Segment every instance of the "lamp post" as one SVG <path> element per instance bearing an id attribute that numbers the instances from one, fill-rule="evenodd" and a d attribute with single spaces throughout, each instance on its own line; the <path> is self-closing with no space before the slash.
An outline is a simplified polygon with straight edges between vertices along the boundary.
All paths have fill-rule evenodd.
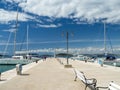
<path id="1" fill-rule="evenodd" d="M 64 66 L 68 68 L 73 66 L 69 64 L 69 32 L 67 30 L 66 35 L 66 46 L 67 52 L 66 50 L 67 56 L 67 64 Z"/>
<path id="2" fill-rule="evenodd" d="M 69 34 L 70 33 L 66 32 L 66 43 L 67 47 L 66 45 L 67 49 L 67 64 L 69 64 L 69 62 L 68 57 L 69 59 L 68 52 L 68 47 L 69 49 L 68 44 Z"/>

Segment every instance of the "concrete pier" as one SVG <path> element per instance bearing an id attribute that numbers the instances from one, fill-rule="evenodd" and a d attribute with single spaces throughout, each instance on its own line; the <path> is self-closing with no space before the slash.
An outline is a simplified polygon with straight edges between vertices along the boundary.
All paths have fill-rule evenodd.
<path id="1" fill-rule="evenodd" d="M 47 58 L 46 61 L 42 61 L 38 63 L 34 63 L 30 65 L 23 67 L 23 70 L 22 75 L 18 75 L 14 72 L 15 74 L 11 73 L 12 74 L 15 76 L 10 79 L 5 79 L 8 78 L 3 76 L 0 78 L 4 80 L 2 81 L 0 81 L 0 90 L 83 90 L 85 89 L 85 85 L 79 80 L 78 79 L 75 83 L 74 79 L 75 75 L 74 75 L 73 68 L 78 68 L 77 69 L 84 72 L 88 79 L 89 78 L 96 78 L 97 80 L 97 86 L 107 86 L 110 81 L 114 81 L 115 83 L 120 84 L 120 68 L 108 66 L 105 66 L 101 67 L 100 65 L 93 63 L 86 62 L 88 63 L 86 63 L 82 61 L 76 61 L 70 60 L 70 64 L 74 67 L 72 68 L 64 68 L 64 64 L 67 61 L 64 59 L 60 59 L 63 63 L 63 64 L 61 64 L 56 60 L 58 59 L 52 58 Z M 87 90 L 90 90 L 88 87 Z M 9 74 L 8 77 L 10 77 Z M 3 82 L 5 83 L 2 83 Z"/>

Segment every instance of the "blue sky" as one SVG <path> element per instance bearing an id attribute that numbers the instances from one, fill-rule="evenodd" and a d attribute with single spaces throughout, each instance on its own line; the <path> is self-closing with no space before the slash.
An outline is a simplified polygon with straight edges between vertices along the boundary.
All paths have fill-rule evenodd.
<path id="1" fill-rule="evenodd" d="M 107 37 L 106 45 L 107 49 L 109 49 L 113 48 L 115 52 L 119 53 L 120 37 L 120 9 L 119 11 L 120 5 L 120 1 L 118 0 L 99 0 L 101 1 L 95 0 L 0 0 L 0 50 L 1 54 L 6 48 L 6 53 L 12 53 L 13 51 L 14 31 L 15 31 L 17 7 L 18 5 L 18 12 L 19 10 L 18 19 L 18 25 L 16 43 L 16 50 L 25 50 L 26 48 L 26 41 L 27 25 L 29 25 L 29 39 L 28 41 L 30 50 L 35 49 L 43 49 L 41 50 L 52 48 L 50 49 L 60 48 L 58 49 L 63 48 L 61 50 L 66 48 L 66 32 L 69 32 L 69 47 L 71 51 L 74 50 L 72 51 L 78 50 L 78 52 L 83 53 L 95 53 L 104 52 L 104 26 L 103 22 L 107 23 L 106 24 L 106 39 Z M 6 43 L 9 42 L 8 44 Z"/>

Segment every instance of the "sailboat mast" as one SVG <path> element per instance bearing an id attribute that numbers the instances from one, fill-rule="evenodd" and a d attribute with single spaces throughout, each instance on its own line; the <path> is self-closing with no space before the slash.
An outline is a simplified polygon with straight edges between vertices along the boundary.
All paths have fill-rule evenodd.
<path id="1" fill-rule="evenodd" d="M 28 44 L 28 38 L 29 36 L 28 35 L 29 25 L 27 25 L 27 38 L 26 43 L 27 47 L 26 45 L 27 49 L 27 56 L 28 54 L 28 47 L 29 49 Z"/>
<path id="2" fill-rule="evenodd" d="M 16 45 L 16 35 L 18 28 L 18 8 L 17 6 L 17 10 L 16 21 L 16 30 L 14 32 L 14 55 L 15 57 Z"/>
<path id="3" fill-rule="evenodd" d="M 104 21 L 104 50 L 105 56 L 107 54 L 106 47 L 106 26 Z"/>

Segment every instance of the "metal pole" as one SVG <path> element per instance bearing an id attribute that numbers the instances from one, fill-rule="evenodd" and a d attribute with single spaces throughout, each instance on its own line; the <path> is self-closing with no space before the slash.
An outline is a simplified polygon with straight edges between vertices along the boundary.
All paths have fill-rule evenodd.
<path id="1" fill-rule="evenodd" d="M 54 58 L 56 58 L 56 47 L 54 50 Z"/>
<path id="2" fill-rule="evenodd" d="M 18 8 L 17 6 L 17 10 L 16 21 L 16 30 L 14 32 L 14 55 L 15 57 L 16 45 L 16 35 L 18 28 Z"/>
<path id="3" fill-rule="evenodd" d="M 68 37 L 69 33 L 67 32 L 66 33 L 67 44 L 67 64 L 69 64 L 68 55 Z"/>
<path id="4" fill-rule="evenodd" d="M 104 50 L 105 56 L 107 54 L 106 47 L 106 26 L 104 21 Z"/>
<path id="5" fill-rule="evenodd" d="M 26 45 L 27 49 L 27 57 L 29 55 L 28 48 L 29 48 L 28 46 L 29 42 L 28 44 L 28 39 L 29 35 L 28 37 L 29 33 L 28 31 L 29 29 L 29 25 L 27 25 L 27 34 L 26 43 L 27 47 Z"/>

